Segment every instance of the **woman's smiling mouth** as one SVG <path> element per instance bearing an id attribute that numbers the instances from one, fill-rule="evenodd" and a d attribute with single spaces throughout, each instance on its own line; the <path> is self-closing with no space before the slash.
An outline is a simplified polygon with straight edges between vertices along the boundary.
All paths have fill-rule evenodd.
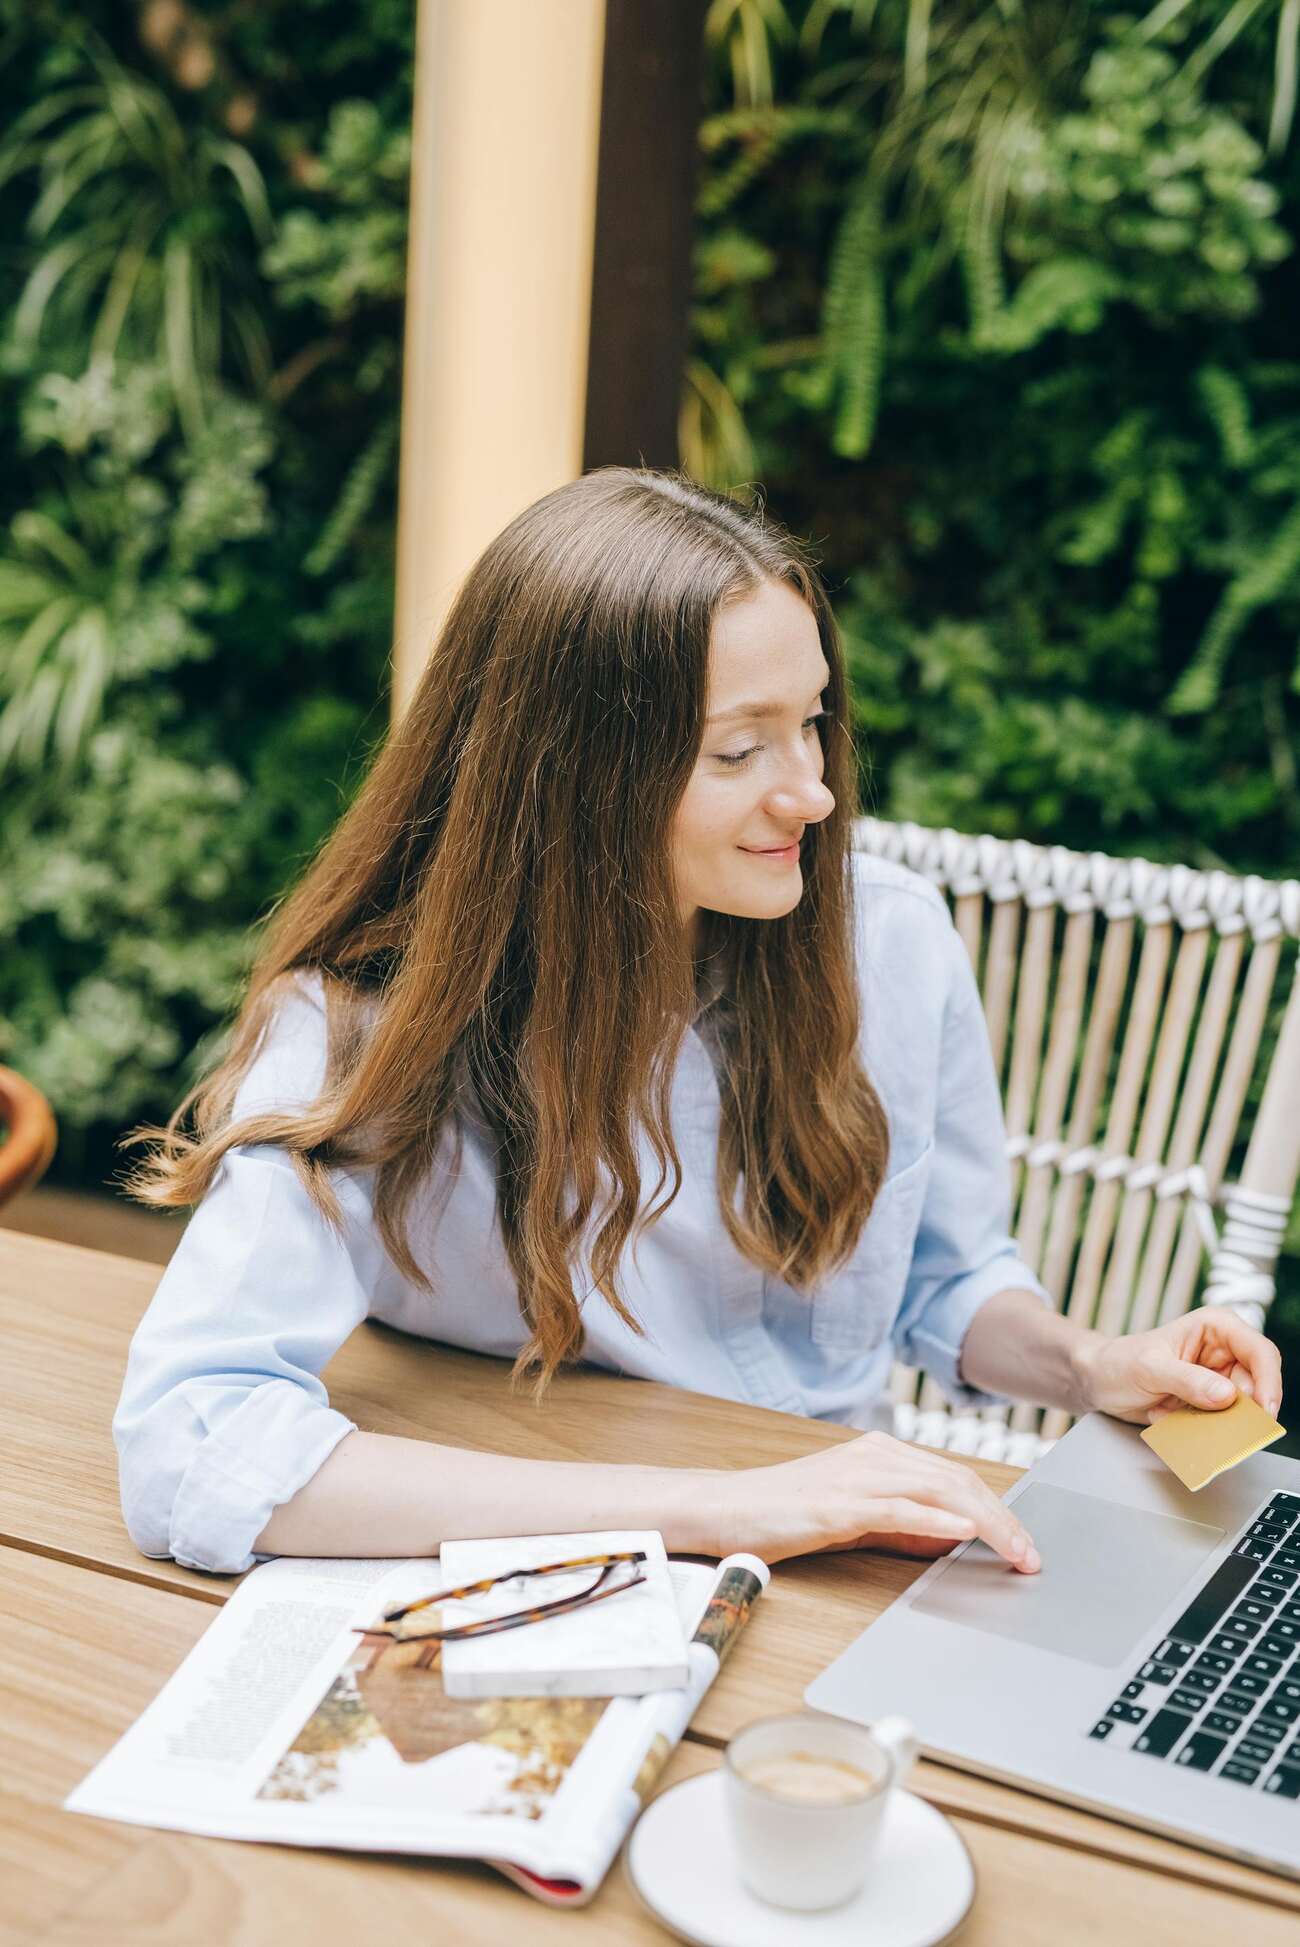
<path id="1" fill-rule="evenodd" d="M 799 857 L 801 841 L 793 841 L 787 847 L 758 849 L 744 847 L 738 848 L 752 856 L 770 859 L 780 862 L 795 862 Z"/>

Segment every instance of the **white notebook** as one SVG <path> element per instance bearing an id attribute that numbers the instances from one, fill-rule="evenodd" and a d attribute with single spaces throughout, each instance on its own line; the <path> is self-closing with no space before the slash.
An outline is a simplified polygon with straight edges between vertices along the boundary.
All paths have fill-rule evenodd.
<path id="1" fill-rule="evenodd" d="M 455 1587 L 515 1568 L 535 1567 L 578 1557 L 640 1549 L 646 1552 L 645 1582 L 586 1606 L 513 1629 L 443 1644 L 441 1663 L 445 1694 L 458 1699 L 521 1696 L 613 1697 L 680 1687 L 688 1681 L 687 1638 L 661 1533 L 657 1531 L 608 1531 L 445 1542 L 440 1553 L 440 1587 Z M 442 1627 L 519 1610 L 531 1599 L 539 1603 L 571 1593 L 580 1585 L 579 1577 L 557 1576 L 532 1585 L 530 1594 L 508 1584 L 439 1608 Z"/>

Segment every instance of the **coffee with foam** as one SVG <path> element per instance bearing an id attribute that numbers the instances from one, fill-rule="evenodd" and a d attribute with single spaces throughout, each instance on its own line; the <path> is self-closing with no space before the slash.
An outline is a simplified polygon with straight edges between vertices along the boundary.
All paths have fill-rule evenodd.
<path id="1" fill-rule="evenodd" d="M 797 1750 L 773 1753 L 753 1760 L 738 1772 L 744 1780 L 792 1803 L 814 1805 L 848 1804 L 869 1797 L 877 1788 L 877 1779 L 858 1766 L 844 1759 Z"/>

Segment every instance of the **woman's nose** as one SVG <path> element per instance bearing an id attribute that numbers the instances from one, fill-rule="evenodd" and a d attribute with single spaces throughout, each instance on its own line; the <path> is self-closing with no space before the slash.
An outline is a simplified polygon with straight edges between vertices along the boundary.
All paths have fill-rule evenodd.
<path id="1" fill-rule="evenodd" d="M 835 798 L 818 775 L 810 769 L 803 776 L 790 778 L 774 789 L 769 800 L 774 811 L 783 816 L 800 818 L 807 823 L 819 822 L 827 817 L 834 808 Z"/>

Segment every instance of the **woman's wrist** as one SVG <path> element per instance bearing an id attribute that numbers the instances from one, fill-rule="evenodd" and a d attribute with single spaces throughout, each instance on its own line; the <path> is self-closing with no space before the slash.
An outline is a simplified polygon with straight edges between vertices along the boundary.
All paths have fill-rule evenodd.
<path id="1" fill-rule="evenodd" d="M 959 1358 L 959 1377 L 968 1384 L 992 1393 L 1080 1415 L 1094 1407 L 1092 1366 L 1099 1352 L 1110 1342 L 1106 1335 L 1068 1320 L 1036 1294 L 1022 1289 L 1008 1289 L 986 1300 L 967 1327 Z"/>
<path id="2" fill-rule="evenodd" d="M 1073 1371 L 1076 1400 L 1070 1410 L 1077 1417 L 1097 1408 L 1095 1367 L 1098 1356 L 1111 1341 L 1110 1336 L 1090 1328 L 1078 1328 L 1078 1337 L 1071 1347 L 1071 1363 Z"/>
<path id="3" fill-rule="evenodd" d="M 737 1518 L 736 1470 L 666 1468 L 655 1470 L 653 1497 L 657 1511 L 653 1517 L 635 1525 L 659 1527 L 668 1552 L 722 1558 L 736 1549 L 735 1535 L 740 1525 Z"/>

